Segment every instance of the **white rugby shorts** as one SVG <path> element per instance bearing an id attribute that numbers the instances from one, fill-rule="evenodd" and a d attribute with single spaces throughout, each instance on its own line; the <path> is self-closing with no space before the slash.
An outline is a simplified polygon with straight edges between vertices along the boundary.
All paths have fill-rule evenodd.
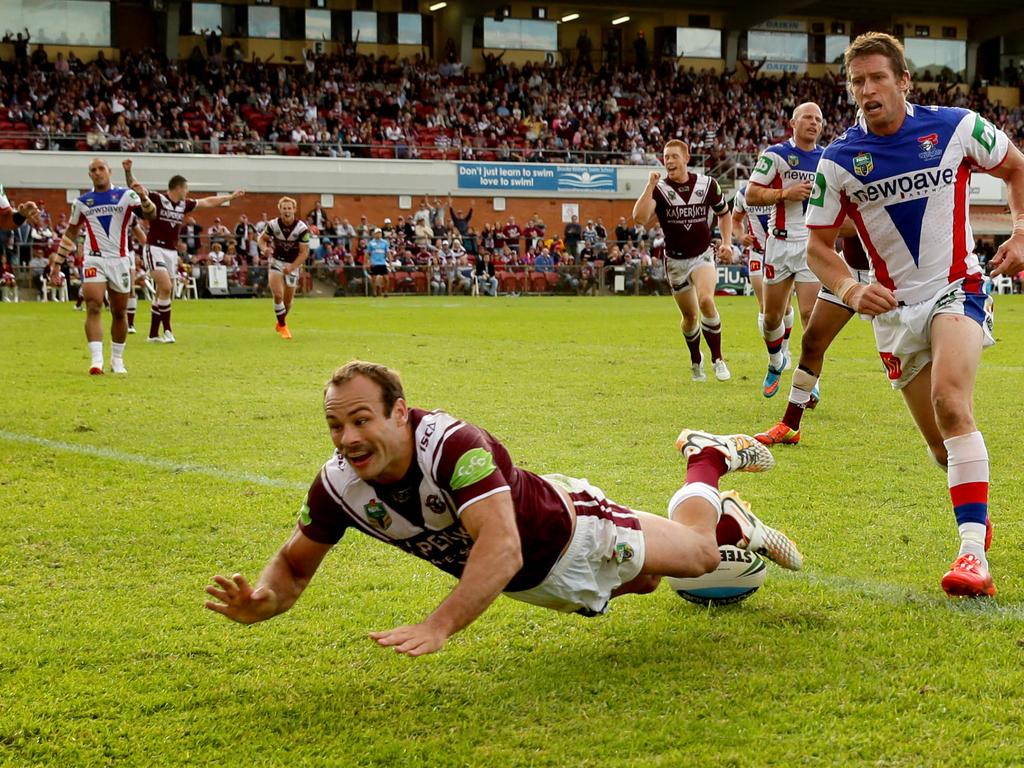
<path id="1" fill-rule="evenodd" d="M 543 582 L 529 590 L 505 593 L 508 597 L 538 606 L 565 612 L 578 612 L 589 615 L 606 613 L 613 590 L 635 578 L 641 571 L 645 557 L 645 540 L 635 511 L 609 501 L 601 490 L 591 485 L 587 480 L 554 474 L 543 476 L 548 482 L 572 495 L 576 514 L 575 529 L 570 543 Z"/>
<path id="2" fill-rule="evenodd" d="M 706 251 L 695 257 L 687 259 L 666 258 L 667 276 L 673 293 L 682 293 L 692 289 L 693 285 L 690 275 L 698 268 L 707 265 L 715 267 L 714 249 L 710 246 Z"/>
<path id="3" fill-rule="evenodd" d="M 293 288 L 297 287 L 299 278 L 300 267 L 289 273 L 284 273 L 284 266 L 288 263 L 272 258 L 270 267 L 271 271 L 281 274 L 287 287 Z"/>
<path id="4" fill-rule="evenodd" d="M 795 278 L 795 282 L 819 282 L 818 278 L 808 267 L 806 254 L 807 240 L 781 240 L 774 237 L 769 237 L 767 243 L 764 264 L 764 281 L 768 284 L 775 284 L 780 283 L 790 278 Z"/>
<path id="5" fill-rule="evenodd" d="M 157 246 L 149 246 L 146 250 L 146 266 L 149 271 L 162 270 L 173 276 L 177 271 L 178 255 L 176 250 L 164 248 Z"/>
<path id="6" fill-rule="evenodd" d="M 129 257 L 107 257 L 86 255 L 83 266 L 83 283 L 105 283 L 110 291 L 126 294 L 132 293 L 133 287 L 133 259 Z"/>
<path id="7" fill-rule="evenodd" d="M 872 324 L 878 350 L 892 387 L 898 390 L 904 387 L 932 360 L 931 341 L 931 323 L 938 314 L 949 314 L 966 316 L 977 322 L 983 330 L 982 349 L 995 344 L 993 333 L 993 300 L 978 287 L 977 291 L 964 292 L 962 279 L 943 287 L 932 299 L 899 307 L 873 319 Z"/>
<path id="8" fill-rule="evenodd" d="M 750 249 L 748 257 L 748 275 L 750 278 L 763 277 L 764 259 L 764 254 Z"/>

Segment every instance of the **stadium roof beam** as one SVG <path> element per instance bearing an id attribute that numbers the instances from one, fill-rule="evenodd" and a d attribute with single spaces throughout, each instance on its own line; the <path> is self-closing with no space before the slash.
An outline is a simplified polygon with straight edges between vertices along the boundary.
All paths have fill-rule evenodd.
<path id="1" fill-rule="evenodd" d="M 1017 11 L 983 18 L 979 20 L 972 19 L 968 26 L 968 40 L 977 43 L 983 43 L 990 39 L 1013 33 L 1024 29 L 1024 11 Z"/>
<path id="2" fill-rule="evenodd" d="M 814 4 L 816 0 L 775 0 L 767 2 L 745 4 L 741 10 L 731 11 L 725 15 L 725 28 L 732 30 L 746 30 L 770 19 L 794 13 Z"/>

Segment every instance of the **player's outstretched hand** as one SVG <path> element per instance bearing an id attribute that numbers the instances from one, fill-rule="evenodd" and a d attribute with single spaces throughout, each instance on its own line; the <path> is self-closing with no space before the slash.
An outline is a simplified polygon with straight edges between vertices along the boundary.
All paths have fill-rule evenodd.
<path id="1" fill-rule="evenodd" d="M 137 193 L 141 198 L 148 198 L 148 190 L 141 183 L 136 181 L 131 185 L 131 189 Z"/>
<path id="2" fill-rule="evenodd" d="M 443 632 L 425 623 L 420 623 L 413 625 L 403 625 L 387 631 L 369 633 L 369 637 L 384 647 L 393 647 L 396 652 L 403 653 L 412 656 L 420 656 L 440 650 L 444 645 L 448 636 Z"/>
<path id="3" fill-rule="evenodd" d="M 230 578 L 217 575 L 212 578 L 218 586 L 207 585 L 206 592 L 217 599 L 205 602 L 206 608 L 223 615 L 239 623 L 250 624 L 270 618 L 276 614 L 277 596 L 272 590 L 264 586 L 253 589 L 242 574 L 236 573 Z"/>
<path id="4" fill-rule="evenodd" d="M 866 286 L 855 288 L 849 299 L 853 308 L 857 313 L 873 317 L 883 314 L 897 308 L 898 304 L 892 291 L 878 283 L 872 283 Z"/>
<path id="5" fill-rule="evenodd" d="M 245 190 L 240 189 L 234 191 L 230 196 L 232 200 L 245 196 Z"/>
<path id="6" fill-rule="evenodd" d="M 18 213 L 25 217 L 33 227 L 41 228 L 42 224 L 39 214 L 39 209 L 35 202 L 29 201 L 20 204 L 17 209 Z"/>
<path id="7" fill-rule="evenodd" d="M 1024 269 L 1024 234 L 1016 234 L 1004 242 L 997 251 L 990 263 L 992 276 L 1011 275 L 1017 274 Z"/>
<path id="8" fill-rule="evenodd" d="M 127 158 L 122 161 L 122 167 L 126 173 L 130 173 L 132 171 L 133 163 L 132 159 Z"/>

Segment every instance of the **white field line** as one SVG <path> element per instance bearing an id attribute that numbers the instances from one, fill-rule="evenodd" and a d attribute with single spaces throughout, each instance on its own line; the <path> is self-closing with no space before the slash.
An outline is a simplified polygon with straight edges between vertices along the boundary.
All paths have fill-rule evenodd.
<path id="1" fill-rule="evenodd" d="M 796 574 L 774 569 L 773 577 L 802 582 L 812 586 L 821 586 L 832 591 L 859 595 L 904 608 L 908 605 L 932 609 L 937 608 L 978 617 L 1024 621 L 1024 604 L 1003 604 L 990 600 L 979 601 L 961 600 L 954 601 L 937 594 L 923 593 L 908 587 L 888 583 L 862 580 L 805 570 Z M 147 467 L 173 473 L 187 473 L 203 475 L 224 481 L 291 490 L 306 491 L 305 484 L 258 474 L 225 470 L 214 467 L 170 461 L 91 445 L 66 442 L 0 430 L 0 440 L 15 443 L 33 445 L 55 451 L 61 451 Z"/>

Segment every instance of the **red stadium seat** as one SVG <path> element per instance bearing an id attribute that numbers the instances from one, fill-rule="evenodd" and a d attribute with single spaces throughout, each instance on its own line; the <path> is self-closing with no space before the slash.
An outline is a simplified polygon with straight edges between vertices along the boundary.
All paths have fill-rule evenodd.
<path id="1" fill-rule="evenodd" d="M 549 285 L 546 278 L 545 273 L 534 271 L 529 273 L 530 283 L 530 288 L 531 292 L 540 293 L 546 292 Z"/>

